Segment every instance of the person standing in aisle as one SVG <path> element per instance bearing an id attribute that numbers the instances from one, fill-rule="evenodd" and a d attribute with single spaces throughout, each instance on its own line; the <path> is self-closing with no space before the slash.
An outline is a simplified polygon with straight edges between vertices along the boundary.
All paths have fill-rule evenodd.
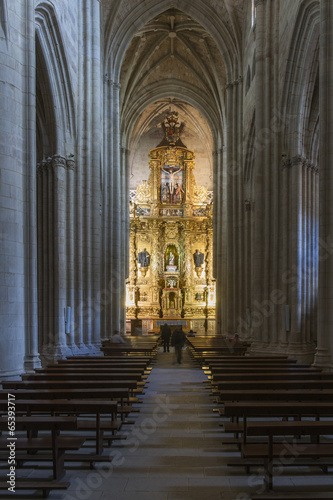
<path id="1" fill-rule="evenodd" d="M 161 335 L 163 343 L 164 351 L 165 352 L 169 352 L 169 345 L 171 334 L 171 329 L 166 322 L 162 327 L 161 330 Z"/>
<path id="2" fill-rule="evenodd" d="M 182 360 L 182 349 L 185 343 L 186 338 L 185 334 L 182 329 L 182 326 L 178 326 L 180 327 L 176 328 L 172 336 L 172 338 L 171 345 L 174 346 L 178 364 L 181 364 Z"/>

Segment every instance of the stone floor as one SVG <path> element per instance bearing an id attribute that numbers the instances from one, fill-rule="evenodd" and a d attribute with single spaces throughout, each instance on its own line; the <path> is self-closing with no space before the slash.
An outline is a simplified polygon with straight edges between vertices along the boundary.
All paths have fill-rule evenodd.
<path id="1" fill-rule="evenodd" d="M 70 488 L 65 492 L 52 491 L 49 496 L 49 500 L 234 500 L 248 500 L 253 494 L 261 492 L 263 481 L 262 475 L 254 472 L 248 477 L 241 467 L 227 467 L 228 458 L 240 456 L 234 445 L 221 445 L 222 432 L 219 426 L 220 418 L 213 410 L 214 403 L 204 382 L 207 378 L 202 370 L 194 365 L 185 349 L 182 365 L 174 364 L 174 353 L 159 353 L 152 371 L 139 413 L 132 414 L 136 422 L 134 426 L 127 426 L 128 437 L 104 452 L 113 455 L 113 462 L 97 465 L 95 470 L 86 469 L 76 470 L 72 464 L 66 465 L 67 474 L 63 479 L 71 482 Z M 306 471 L 293 469 L 292 476 L 288 470 L 274 478 L 275 491 L 282 493 L 300 491 L 333 491 L 333 479 L 331 475 L 325 475 L 314 470 L 314 475 L 305 475 Z M 21 473 L 30 477 L 36 476 L 40 477 L 44 471 L 47 478 L 51 471 L 23 469 Z M 22 496 L 17 493 L 10 498 L 37 498 L 37 496 Z"/>

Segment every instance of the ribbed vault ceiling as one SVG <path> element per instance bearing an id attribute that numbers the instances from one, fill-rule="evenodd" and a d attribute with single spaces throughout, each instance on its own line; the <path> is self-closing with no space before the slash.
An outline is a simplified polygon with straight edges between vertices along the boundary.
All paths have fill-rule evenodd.
<path id="1" fill-rule="evenodd" d="M 186 124 L 182 138 L 187 147 L 195 151 L 197 159 L 197 184 L 203 184 L 212 190 L 212 152 L 223 135 L 224 119 L 224 100 L 227 70 L 221 49 L 208 29 L 186 12 L 175 8 L 171 8 L 150 19 L 147 23 L 138 27 L 122 59 L 120 75 L 120 114 L 122 129 L 122 141 L 129 150 L 132 176 L 131 188 L 149 175 L 148 162 L 148 150 L 155 147 L 162 139 L 160 125 L 169 109 L 178 111 L 180 119 Z M 221 25 L 221 33 L 226 32 L 226 43 L 238 48 L 243 14 L 243 0 L 226 0 L 202 2 L 198 0 L 197 5 L 201 4 L 205 9 L 208 3 L 211 12 L 216 11 L 216 25 Z M 109 14 L 120 20 L 120 11 L 116 17 L 114 11 L 108 10 Z M 111 7 L 104 0 L 104 11 Z M 236 54 L 229 54 L 230 59 L 237 59 Z M 116 34 L 118 28 L 113 27 Z"/>

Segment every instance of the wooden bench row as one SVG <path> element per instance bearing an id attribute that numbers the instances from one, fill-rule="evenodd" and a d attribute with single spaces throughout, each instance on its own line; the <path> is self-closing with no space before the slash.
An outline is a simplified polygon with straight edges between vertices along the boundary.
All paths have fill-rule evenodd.
<path id="1" fill-rule="evenodd" d="M 82 358 L 69 359 L 42 369 L 36 370 L 35 374 L 24 374 L 21 381 L 4 381 L 0 393 L 0 411 L 3 415 L 0 419 L 0 430 L 5 431 L 8 426 L 6 411 L 8 404 L 8 393 L 15 403 L 17 439 L 15 443 L 17 466 L 26 461 L 51 461 L 53 465 L 53 480 L 16 481 L 17 489 L 41 489 L 45 497 L 51 489 L 64 489 L 70 484 L 60 481 L 64 474 L 64 463 L 69 461 L 90 463 L 91 468 L 95 462 L 108 462 L 112 459 L 102 454 L 105 440 L 110 445 L 114 439 L 125 439 L 118 432 L 125 423 L 135 423 L 124 419 L 133 409 L 132 403 L 138 401 L 137 395 L 142 393 L 151 369 L 150 364 L 151 356 L 135 357 L 129 365 L 126 360 L 120 367 L 119 363 L 130 356 L 121 357 L 117 356 L 117 360 L 99 357 L 94 360 Z M 95 453 L 77 452 L 86 439 L 92 439 L 84 431 L 94 431 L 93 439 L 96 443 Z M 6 461 L 8 457 L 7 439 L 4 435 L 0 440 L 0 459 Z M 8 488 L 8 483 L 0 483 L 0 488 Z M 80 435 L 62 435 L 64 431 Z M 27 433 L 25 437 L 20 434 L 23 430 Z"/>
<path id="2" fill-rule="evenodd" d="M 222 442 L 235 443 L 242 453 L 239 459 L 231 460 L 229 466 L 241 465 L 249 473 L 252 467 L 264 467 L 264 483 L 267 491 L 273 489 L 274 468 L 288 465 L 315 466 L 326 472 L 333 463 L 333 442 L 327 441 L 326 437 L 333 435 L 333 406 L 332 399 L 333 393 L 331 389 L 332 375 L 323 373 L 308 366 L 303 366 L 301 370 L 289 364 L 278 367 L 274 363 L 275 371 L 269 371 L 262 357 L 256 364 L 255 360 L 246 361 L 238 371 L 238 361 L 221 363 L 216 367 L 213 361 L 206 364 L 207 371 L 211 376 L 212 382 L 217 388 L 220 415 L 225 419 L 221 424 L 226 432 L 235 436 Z M 270 497 L 259 496 L 266 499 Z"/>

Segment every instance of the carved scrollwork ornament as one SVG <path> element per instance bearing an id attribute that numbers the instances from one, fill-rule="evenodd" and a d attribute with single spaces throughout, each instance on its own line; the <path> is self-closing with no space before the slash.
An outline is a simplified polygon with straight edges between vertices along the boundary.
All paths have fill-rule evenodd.
<path id="1" fill-rule="evenodd" d="M 151 199 L 151 188 L 149 184 L 146 180 L 143 180 L 142 184 L 137 185 L 136 196 L 139 203 L 148 203 Z"/>
<path id="2" fill-rule="evenodd" d="M 178 228 L 176 224 L 167 224 L 165 228 L 165 235 L 169 240 L 176 239 L 178 236 Z"/>
<path id="3" fill-rule="evenodd" d="M 208 191 L 207 187 L 203 186 L 195 186 L 194 189 L 194 203 L 198 203 L 203 204 L 207 202 L 208 192 Z"/>
<path id="4" fill-rule="evenodd" d="M 54 168 L 60 168 L 58 167 L 65 168 L 66 168 L 66 158 L 60 155 L 55 155 L 50 158 L 50 160 L 51 166 Z"/>

